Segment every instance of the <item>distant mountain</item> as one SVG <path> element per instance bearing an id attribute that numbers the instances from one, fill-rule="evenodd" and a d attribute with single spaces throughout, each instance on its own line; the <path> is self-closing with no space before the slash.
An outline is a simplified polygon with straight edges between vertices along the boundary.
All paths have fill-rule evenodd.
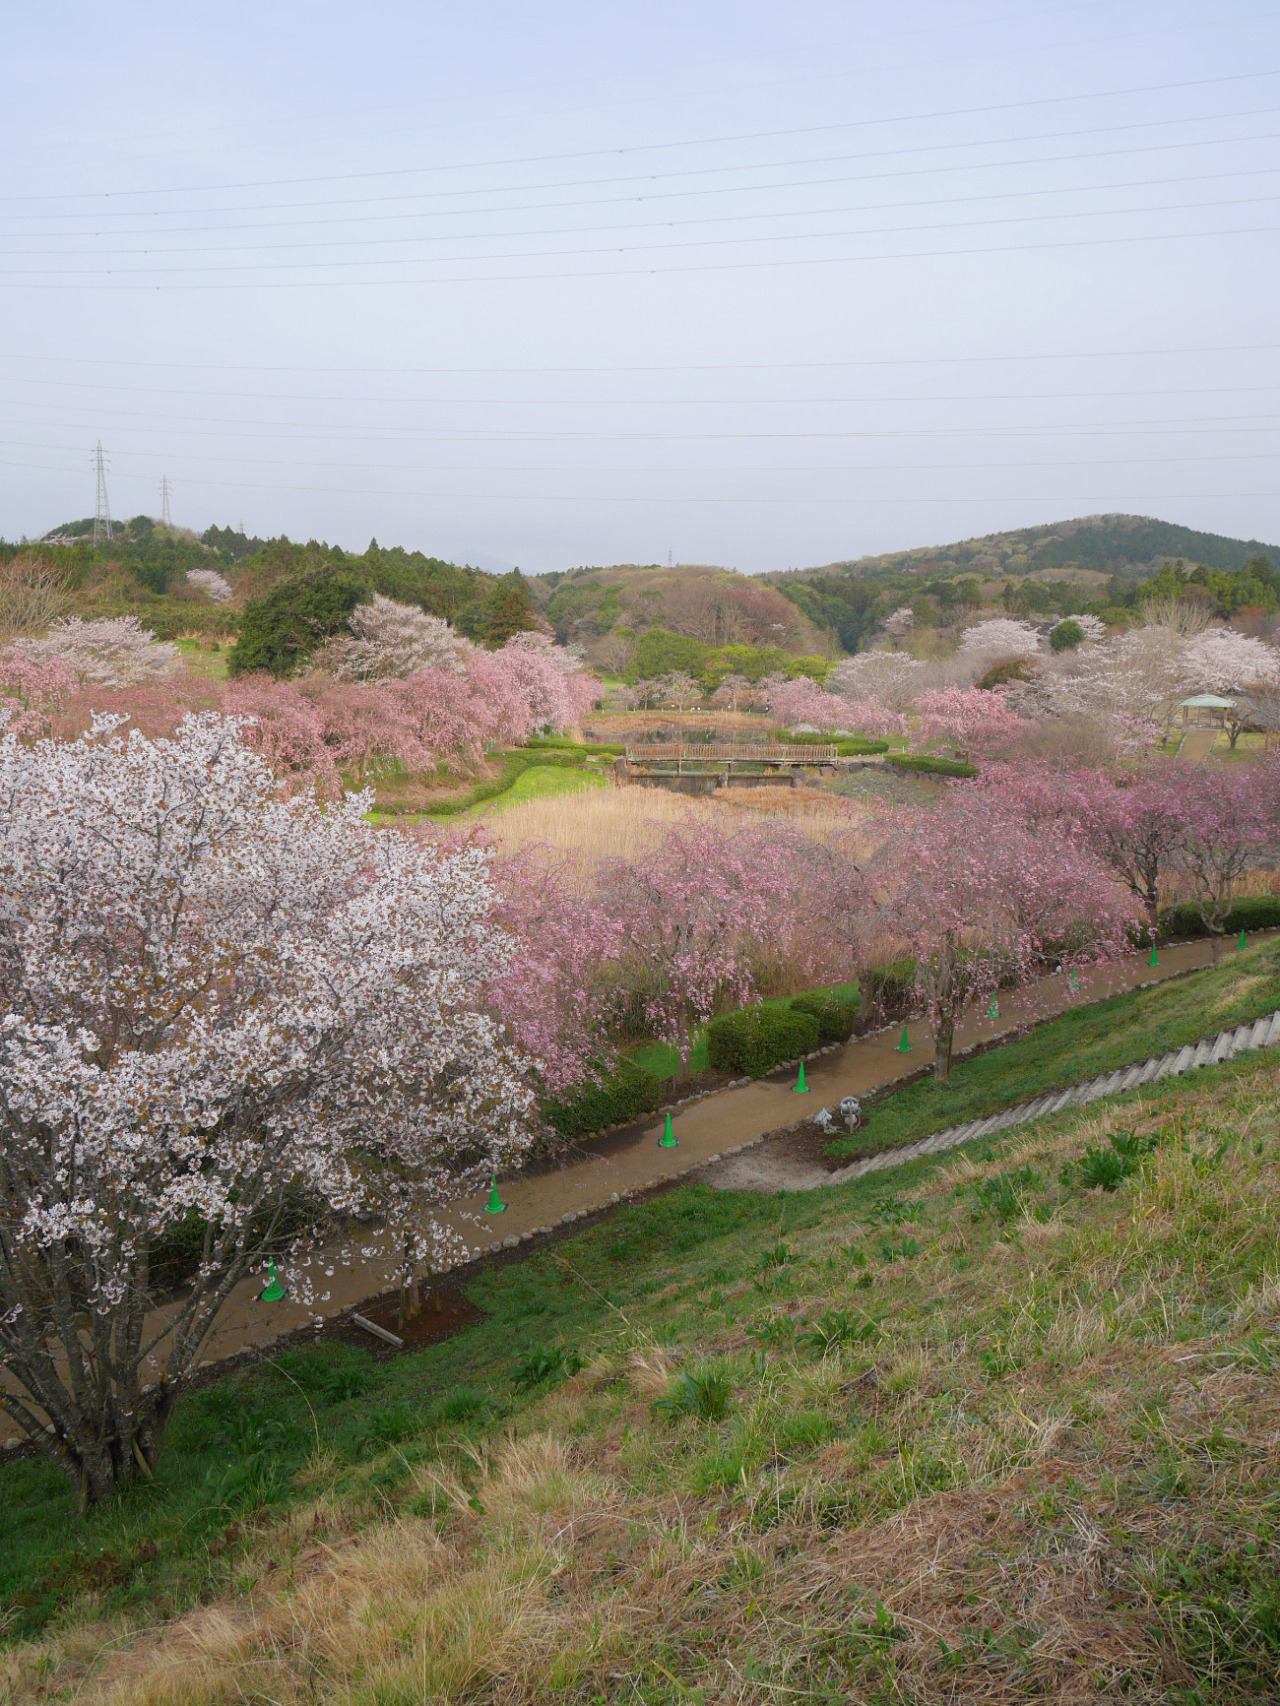
<path id="1" fill-rule="evenodd" d="M 1006 577 L 1069 578 L 1072 574 L 1093 573 L 1131 585 L 1158 572 L 1166 561 L 1182 559 L 1186 564 L 1237 570 L 1248 560 L 1264 554 L 1280 566 L 1280 546 L 1203 532 L 1153 518 L 1122 514 L 1105 514 L 997 533 L 961 542 L 860 558 L 768 577 L 778 583 L 820 575 L 877 576 L 907 575 L 935 579 L 949 579 L 977 575 L 987 579 Z"/>

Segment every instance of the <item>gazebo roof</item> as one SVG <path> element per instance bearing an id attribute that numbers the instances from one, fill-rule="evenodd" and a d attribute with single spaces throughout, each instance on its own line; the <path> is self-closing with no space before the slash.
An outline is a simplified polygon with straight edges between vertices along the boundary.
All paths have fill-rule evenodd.
<path id="1" fill-rule="evenodd" d="M 1186 699 L 1180 702 L 1180 707 L 1195 708 L 1213 708 L 1224 709 L 1233 707 L 1236 701 L 1209 694 L 1201 694 Z"/>

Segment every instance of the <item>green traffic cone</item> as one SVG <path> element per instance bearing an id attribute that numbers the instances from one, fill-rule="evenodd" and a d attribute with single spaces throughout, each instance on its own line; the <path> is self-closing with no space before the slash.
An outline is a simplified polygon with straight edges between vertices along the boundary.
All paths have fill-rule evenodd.
<path id="1" fill-rule="evenodd" d="M 911 1052 L 911 1047 L 908 1034 L 908 1027 L 904 1023 L 900 1042 L 897 1046 L 897 1052 Z"/>
<path id="2" fill-rule="evenodd" d="M 672 1126 L 672 1119 L 669 1110 L 666 1114 L 663 1135 L 658 1141 L 659 1147 L 670 1148 L 678 1146 L 678 1141 L 674 1136 Z"/>
<path id="3" fill-rule="evenodd" d="M 259 1295 L 261 1301 L 274 1302 L 282 1300 L 288 1295 L 279 1278 L 273 1257 L 268 1264 L 269 1281 L 267 1285 Z"/>
<path id="4" fill-rule="evenodd" d="M 795 1093 L 808 1093 L 809 1087 L 806 1080 L 805 1066 L 802 1060 L 799 1066 L 798 1082 L 794 1087 Z"/>
<path id="5" fill-rule="evenodd" d="M 1238 942 L 1238 949 L 1243 950 L 1246 946 L 1246 933 L 1242 928 Z"/>
<path id="6" fill-rule="evenodd" d="M 1159 965 L 1157 946 L 1153 943 L 1149 960 L 1149 965 L 1154 967 Z"/>
<path id="7" fill-rule="evenodd" d="M 993 994 L 990 1001 L 987 1013 L 988 1018 L 994 1020 L 1000 1017 L 997 997 Z"/>
<path id="8" fill-rule="evenodd" d="M 491 1176 L 491 1188 L 484 1212 L 491 1214 L 499 1214 L 506 1211 L 507 1205 L 502 1202 L 499 1194 L 495 1176 Z"/>

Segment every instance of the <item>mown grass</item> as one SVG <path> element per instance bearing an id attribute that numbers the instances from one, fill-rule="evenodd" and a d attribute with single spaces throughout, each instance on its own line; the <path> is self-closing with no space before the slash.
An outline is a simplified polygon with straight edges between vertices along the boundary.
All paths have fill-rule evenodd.
<path id="1" fill-rule="evenodd" d="M 468 816 L 486 816 L 506 810 L 531 800 L 551 799 L 608 787 L 608 778 L 599 772 L 575 769 L 538 767 L 523 770 L 507 790 L 492 800 L 470 808 Z"/>
<path id="2" fill-rule="evenodd" d="M 1157 1054 L 1258 1017 L 1280 1007 L 1280 940 L 1268 939 L 1239 951 L 1226 947 L 1221 963 L 1161 984 L 1074 1009 L 986 1053 L 955 1062 L 948 1082 L 921 1077 L 867 1108 L 865 1124 L 858 1132 L 834 1142 L 827 1153 L 848 1159 L 899 1146 L 941 1130 Z"/>
<path id="3" fill-rule="evenodd" d="M 4 1472 L 8 1509 L 26 1511 L 22 1578 L 61 1571 L 61 1611 L 40 1640 L 14 1642 L 0 1661 L 0 1698 L 13 1703 L 74 1697 L 90 1706 L 205 1706 L 232 1701 L 389 1706 L 426 1702 L 902 1702 L 1120 1700 L 1203 1706 L 1280 1697 L 1279 1355 L 1280 1351 L 1280 1072 L 1257 1056 L 872 1180 L 799 1198 L 740 1198 L 691 1186 L 629 1210 L 473 1287 L 491 1318 L 450 1343 L 375 1369 L 332 1351 L 259 1371 L 183 1403 L 163 1487 L 77 1527 L 61 1494 L 32 1499 L 41 1472 L 20 1465 Z M 206 1481 L 235 1471 L 270 1424 L 293 1430 L 253 1492 Z M 1090 1151 L 1130 1157 L 1113 1190 L 1082 1188 Z M 131 1559 L 129 1581 L 94 1580 L 104 1549 Z M 363 1367 L 364 1391 L 338 1395 L 348 1367 Z"/>

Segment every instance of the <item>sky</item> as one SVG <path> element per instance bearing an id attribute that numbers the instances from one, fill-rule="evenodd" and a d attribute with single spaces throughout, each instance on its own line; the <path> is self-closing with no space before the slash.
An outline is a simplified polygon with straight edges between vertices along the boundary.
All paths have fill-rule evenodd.
<path id="1" fill-rule="evenodd" d="M 600 4 L 293 0 L 98 7 L 48 0 L 0 14 L 0 537 L 33 537 L 94 510 L 94 445 L 103 444 L 112 514 L 159 514 L 166 476 L 176 525 L 226 525 L 363 549 L 370 538 L 488 567 L 545 571 L 616 562 L 719 562 L 751 573 L 811 565 L 1098 512 L 1136 512 L 1233 535 L 1280 541 L 1280 335 L 1274 311 L 1280 222 L 1280 12 L 1255 0 L 900 1 L 899 5 L 628 0 Z"/>

